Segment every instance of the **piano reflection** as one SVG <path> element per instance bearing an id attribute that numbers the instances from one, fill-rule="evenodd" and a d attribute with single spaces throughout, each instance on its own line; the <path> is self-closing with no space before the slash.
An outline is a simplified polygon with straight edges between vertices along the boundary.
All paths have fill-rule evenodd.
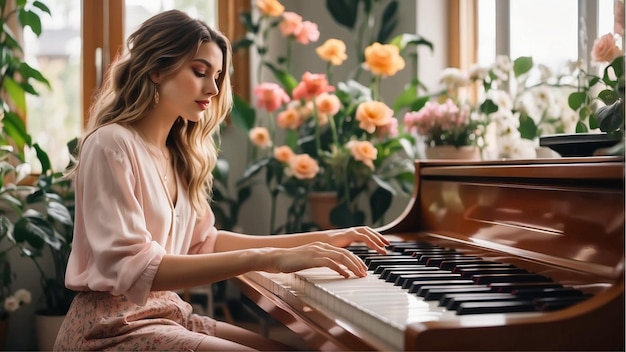
<path id="1" fill-rule="evenodd" d="M 310 269 L 291 274 L 248 273 L 235 279 L 243 294 L 310 344 L 311 349 L 324 350 L 624 350 L 624 158 L 590 157 L 583 158 L 541 159 L 529 161 L 485 161 L 460 163 L 441 161 L 416 162 L 415 193 L 401 216 L 379 229 L 392 243 L 385 256 L 357 245 L 349 247 L 368 264 L 369 274 L 366 278 L 343 279 L 333 271 L 323 268 Z"/>

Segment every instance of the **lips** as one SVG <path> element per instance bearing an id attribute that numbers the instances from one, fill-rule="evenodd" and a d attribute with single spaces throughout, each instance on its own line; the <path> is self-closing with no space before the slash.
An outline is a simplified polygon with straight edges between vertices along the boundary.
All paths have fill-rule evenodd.
<path id="1" fill-rule="evenodd" d="M 209 105 L 209 101 L 208 100 L 206 101 L 196 101 L 196 102 L 198 105 L 202 110 L 206 110 L 207 109 Z"/>

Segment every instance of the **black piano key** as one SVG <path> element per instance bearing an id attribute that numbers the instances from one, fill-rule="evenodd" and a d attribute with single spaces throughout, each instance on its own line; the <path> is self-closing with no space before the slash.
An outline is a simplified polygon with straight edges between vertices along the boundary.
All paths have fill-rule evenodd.
<path id="1" fill-rule="evenodd" d="M 426 259 L 425 265 L 429 266 L 433 266 L 440 267 L 443 262 L 455 261 L 462 260 L 466 261 L 469 260 L 481 260 L 483 259 L 477 257 L 464 255 L 455 255 L 451 256 L 431 257 Z"/>
<path id="2" fill-rule="evenodd" d="M 520 274 L 484 274 L 474 275 L 472 279 L 478 284 L 488 284 L 498 282 L 548 282 L 552 280 L 547 277 L 541 275 L 529 273 L 522 273 Z"/>
<path id="3" fill-rule="evenodd" d="M 584 296 L 582 292 L 576 289 L 568 287 L 561 287 L 559 288 L 528 288 L 516 289 L 511 292 L 516 296 L 522 298 L 529 298 L 552 297 L 579 297 Z"/>
<path id="4" fill-rule="evenodd" d="M 413 248 L 415 249 L 405 249 L 402 253 L 406 255 L 410 255 L 416 257 L 420 255 L 431 255 L 438 254 L 443 255 L 459 253 L 457 251 L 450 249 L 439 248 L 425 249 L 417 249 Z"/>
<path id="5" fill-rule="evenodd" d="M 514 295 L 505 293 L 487 293 L 483 294 L 474 294 L 444 295 L 440 300 L 440 305 L 444 306 L 450 310 L 456 310 L 461 303 L 470 302 L 485 302 L 508 301 L 512 301 L 519 300 Z"/>
<path id="6" fill-rule="evenodd" d="M 422 286 L 416 294 L 426 300 L 440 300 L 444 294 L 455 293 L 470 293 L 487 292 L 491 292 L 490 288 L 486 286 L 482 285 L 458 285 L 452 286 Z"/>
<path id="7" fill-rule="evenodd" d="M 590 295 L 581 295 L 583 296 L 569 297 L 548 297 L 540 298 L 533 300 L 533 301 L 539 311 L 553 311 L 566 308 L 583 301 L 592 296 Z"/>
<path id="8" fill-rule="evenodd" d="M 462 259 L 448 260 L 441 262 L 439 266 L 441 269 L 453 271 L 455 267 L 459 265 L 476 264 L 492 264 L 497 263 L 492 261 L 484 260 L 480 258 L 476 258 L 472 259 Z"/>
<path id="9" fill-rule="evenodd" d="M 470 286 L 470 285 L 475 286 L 473 281 L 469 279 L 462 279 L 458 280 L 444 280 L 422 281 L 413 281 L 409 289 L 409 293 L 416 293 L 424 286 L 453 286 L 453 285 L 457 286 L 461 285 Z"/>
<path id="10" fill-rule="evenodd" d="M 540 282 L 514 283 L 510 282 L 494 283 L 489 284 L 490 288 L 491 286 L 495 292 L 512 292 L 513 290 L 527 288 L 553 288 L 564 287 L 560 284 L 555 282 L 551 282 Z"/>
<path id="11" fill-rule="evenodd" d="M 510 274 L 525 273 L 529 273 L 526 270 L 517 268 L 468 268 L 457 271 L 462 277 L 467 278 L 471 278 L 475 275 L 484 274 Z"/>
<path id="12" fill-rule="evenodd" d="M 438 262 L 439 264 L 443 259 L 451 260 L 470 259 L 466 255 L 462 254 L 422 254 L 415 256 L 420 264 L 432 266 L 439 266 Z M 436 265 L 435 260 L 439 260 Z M 474 259 L 476 258 L 471 258 Z"/>
<path id="13" fill-rule="evenodd" d="M 408 268 L 398 269 L 385 270 L 381 273 L 380 278 L 385 280 L 386 282 L 390 282 L 394 283 L 398 278 L 399 276 L 409 274 L 414 274 L 434 272 L 440 269 L 432 267 L 414 268 Z"/>
<path id="14" fill-rule="evenodd" d="M 524 300 L 519 300 L 517 301 L 506 301 L 484 302 L 464 302 L 459 305 L 456 311 L 457 315 L 476 314 L 501 313 L 528 312 L 538 311 L 532 301 Z"/>
<path id="15" fill-rule="evenodd" d="M 500 263 L 491 262 L 487 263 L 480 263 L 462 264 L 458 264 L 450 270 L 454 273 L 460 273 L 462 269 L 479 268 L 515 268 L 515 266 L 511 264 L 504 263 Z"/>
<path id="16" fill-rule="evenodd" d="M 371 259 L 367 264 L 368 270 L 375 270 L 379 265 L 392 264 L 400 264 L 402 263 L 407 264 L 416 263 L 416 262 L 415 258 L 394 258 L 396 259 L 388 258 L 381 258 L 377 260 L 373 259 Z"/>
<path id="17" fill-rule="evenodd" d="M 409 262 L 411 263 L 399 264 L 386 264 L 378 265 L 373 271 L 374 274 L 380 275 L 386 270 L 400 269 L 409 268 L 417 268 L 424 267 L 426 266 L 416 264 L 415 262 Z M 438 268 L 434 268 L 435 270 Z"/>
<path id="18" fill-rule="evenodd" d="M 405 289 L 409 289 L 412 283 L 416 281 L 421 281 L 444 280 L 453 280 L 461 278 L 460 274 L 452 274 L 448 272 L 444 272 L 438 273 L 433 273 L 414 274 L 400 275 L 394 283 L 395 286 L 399 286 Z"/>

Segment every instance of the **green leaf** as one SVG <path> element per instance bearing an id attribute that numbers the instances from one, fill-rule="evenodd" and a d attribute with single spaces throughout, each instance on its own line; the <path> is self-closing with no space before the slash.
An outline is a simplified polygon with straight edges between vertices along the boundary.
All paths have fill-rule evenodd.
<path id="1" fill-rule="evenodd" d="M 487 99 L 480 105 L 479 109 L 481 112 L 487 115 L 497 112 L 499 108 L 498 107 L 491 99 Z"/>
<path id="2" fill-rule="evenodd" d="M 610 105 L 616 102 L 619 98 L 619 96 L 616 91 L 615 91 L 611 89 L 605 89 L 598 93 L 598 98 L 600 98 L 605 104 Z"/>
<path id="3" fill-rule="evenodd" d="M 532 57 L 526 57 L 522 56 L 514 60 L 513 64 L 513 68 L 515 77 L 518 77 L 530 71 L 530 70 L 533 66 L 533 62 Z"/>
<path id="4" fill-rule="evenodd" d="M 268 165 L 268 164 L 272 158 L 268 158 L 261 159 L 254 163 L 248 166 L 248 167 L 236 183 L 238 187 L 243 184 L 251 178 L 258 174 L 264 167 Z"/>
<path id="5" fill-rule="evenodd" d="M 582 121 L 578 121 L 576 125 L 576 130 L 575 128 L 576 133 L 586 133 L 588 132 L 588 128 L 587 127 Z"/>
<path id="6" fill-rule="evenodd" d="M 365 215 L 362 211 L 356 210 L 352 211 L 345 200 L 341 202 L 331 210 L 329 215 L 331 223 L 336 226 L 341 228 L 355 226 L 363 224 L 365 220 Z"/>
<path id="7" fill-rule="evenodd" d="M 61 247 L 61 242 L 54 234 L 54 230 L 51 225 L 42 214 L 31 209 L 25 212 L 24 216 L 15 223 L 14 232 L 14 237 L 17 243 L 25 243 L 37 250 L 42 250 L 46 242 L 47 243 L 57 250 Z"/>
<path id="8" fill-rule="evenodd" d="M 611 105 L 604 106 L 600 108 L 596 111 L 597 118 L 600 123 L 600 130 L 604 132 L 612 132 L 617 131 L 623 128 L 624 124 L 624 116 L 623 103 L 619 101 Z"/>
<path id="9" fill-rule="evenodd" d="M 570 108 L 576 111 L 577 110 L 584 104 L 587 98 L 587 94 L 584 92 L 572 92 L 568 97 L 568 104 Z"/>
<path id="10" fill-rule="evenodd" d="M 18 111 L 25 112 L 26 110 L 26 101 L 24 88 L 17 82 L 11 77 L 5 76 L 4 78 L 3 87 L 8 94 L 12 103 L 15 104 Z"/>
<path id="11" fill-rule="evenodd" d="M 269 63 L 264 63 L 273 73 L 276 78 L 282 86 L 285 91 L 291 96 L 293 89 L 297 86 L 298 82 L 296 78 L 292 74 L 285 70 L 282 70 L 273 65 Z"/>
<path id="12" fill-rule="evenodd" d="M 25 125 L 23 121 L 16 113 L 12 112 L 5 112 L 4 118 L 2 121 L 3 125 L 3 129 L 6 135 L 15 143 L 18 150 L 18 155 L 23 158 L 23 149 L 25 145 L 31 146 L 32 144 L 31 136 L 27 133 Z"/>
<path id="13" fill-rule="evenodd" d="M 33 4 L 33 6 L 50 15 L 51 15 L 51 11 L 50 10 L 45 4 L 40 1 L 35 1 Z"/>
<path id="14" fill-rule="evenodd" d="M 256 110 L 251 107 L 247 101 L 243 99 L 239 96 L 235 94 L 233 98 L 234 103 L 233 108 L 231 112 L 231 118 L 234 123 L 245 131 L 249 131 L 255 126 L 256 120 Z"/>
<path id="15" fill-rule="evenodd" d="M 38 37 L 41 35 L 42 29 L 40 17 L 35 13 L 29 10 L 19 9 L 18 7 L 18 17 L 19 21 L 23 27 L 29 26 L 32 30 L 34 34 Z"/>
<path id="16" fill-rule="evenodd" d="M 62 224 L 69 226 L 73 226 L 73 220 L 70 212 L 66 206 L 58 202 L 49 202 L 47 206 L 47 212 L 50 217 Z"/>
<path id="17" fill-rule="evenodd" d="M 377 41 L 381 43 L 386 43 L 388 39 L 391 35 L 395 29 L 397 25 L 399 20 L 398 15 L 398 4 L 397 0 L 394 0 L 389 3 L 385 9 L 382 16 L 381 25 L 377 37 Z"/>
<path id="18" fill-rule="evenodd" d="M 42 168 L 42 175 L 46 175 L 51 168 L 51 163 L 48 155 L 36 142 L 33 147 L 35 148 L 37 157 L 41 164 Z"/>
<path id="19" fill-rule="evenodd" d="M 537 137 L 538 131 L 537 127 L 534 121 L 531 117 L 526 114 L 521 114 L 519 118 L 520 123 L 518 129 L 522 138 L 529 139 L 533 139 Z"/>
<path id="20" fill-rule="evenodd" d="M 416 46 L 423 45 L 429 47 L 432 52 L 434 49 L 433 43 L 420 36 L 416 34 L 405 33 L 397 36 L 392 39 L 389 43 L 399 47 L 401 53 L 409 48 L 409 46 L 413 46 L 418 47 Z"/>
<path id="21" fill-rule="evenodd" d="M 351 30 L 354 29 L 357 20 L 358 14 L 358 10 L 359 0 L 326 0 L 326 7 L 329 12 L 333 18 L 337 23 L 346 27 Z"/>

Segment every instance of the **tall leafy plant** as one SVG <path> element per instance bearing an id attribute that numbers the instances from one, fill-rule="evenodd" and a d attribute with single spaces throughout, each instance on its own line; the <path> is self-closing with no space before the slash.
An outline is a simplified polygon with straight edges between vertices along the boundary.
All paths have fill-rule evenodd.
<path id="1" fill-rule="evenodd" d="M 11 1 L 7 0 L 0 0 L 0 120 L 2 127 L 2 132 L 0 136 L 0 145 L 10 145 L 16 148 L 16 155 L 23 158 L 23 149 L 25 145 L 32 146 L 32 140 L 26 129 L 22 118 L 26 112 L 26 94 L 39 95 L 31 83 L 34 80 L 50 86 L 49 82 L 39 71 L 28 64 L 24 59 L 24 52 L 19 40 L 19 35 L 12 30 L 12 24 L 16 23 L 20 31 L 28 27 L 37 36 L 41 36 L 42 28 L 40 16 L 45 13 L 50 14 L 49 8 L 42 1 L 20 0 Z"/>

